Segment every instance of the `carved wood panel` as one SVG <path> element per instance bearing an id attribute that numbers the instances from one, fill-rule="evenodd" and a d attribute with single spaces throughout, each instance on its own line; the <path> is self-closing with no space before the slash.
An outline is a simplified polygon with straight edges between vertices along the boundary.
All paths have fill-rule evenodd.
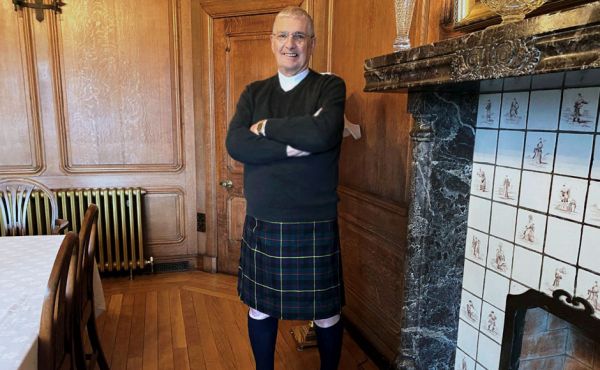
<path id="1" fill-rule="evenodd" d="M 102 1 L 71 1 L 59 24 L 60 51 L 62 70 L 64 121 L 59 122 L 64 168 L 69 172 L 140 171 L 179 171 L 183 165 L 181 100 L 180 63 L 181 58 L 179 0 L 135 1 L 106 0 Z M 143 8 L 143 17 L 138 11 Z"/>
<path id="2" fill-rule="evenodd" d="M 40 125 L 38 101 L 38 93 L 35 80 L 35 70 L 31 50 L 31 37 L 30 20 L 28 16 L 14 11 L 13 5 L 9 1 L 0 2 L 0 175 L 7 174 L 32 174 L 41 170 L 43 163 L 41 148 L 42 144 L 40 133 Z"/>

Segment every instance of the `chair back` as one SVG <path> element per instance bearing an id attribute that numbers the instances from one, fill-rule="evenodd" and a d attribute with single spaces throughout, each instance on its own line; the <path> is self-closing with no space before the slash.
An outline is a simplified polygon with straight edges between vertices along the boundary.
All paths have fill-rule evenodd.
<path id="1" fill-rule="evenodd" d="M 79 240 L 76 233 L 68 232 L 61 245 L 51 271 L 48 282 L 47 291 L 43 304 L 38 339 L 38 370 L 53 370 L 62 368 L 72 350 L 69 342 L 72 318 L 72 300 L 68 298 L 73 296 L 73 290 L 75 286 L 75 277 Z"/>
<path id="2" fill-rule="evenodd" d="M 0 180 L 0 214 L 1 218 L 0 233 L 10 236 L 26 235 L 27 211 L 32 191 L 35 189 L 42 191 L 49 201 L 51 208 L 51 217 L 50 221 L 53 235 L 59 231 L 56 228 L 58 216 L 58 208 L 57 201 L 52 191 L 42 184 L 34 180 L 25 178 L 13 178 Z"/>
<path id="3" fill-rule="evenodd" d="M 90 203 L 86 211 L 79 234 L 79 239 L 80 249 L 78 257 L 77 275 L 76 276 L 77 294 L 79 301 L 78 307 L 82 307 L 86 300 L 93 298 L 93 268 L 95 252 L 97 228 L 98 208 L 95 204 Z"/>

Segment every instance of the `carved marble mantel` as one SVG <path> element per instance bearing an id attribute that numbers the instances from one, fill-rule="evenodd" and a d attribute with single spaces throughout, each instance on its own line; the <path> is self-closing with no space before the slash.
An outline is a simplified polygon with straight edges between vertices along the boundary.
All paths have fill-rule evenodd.
<path id="1" fill-rule="evenodd" d="M 377 57 L 365 61 L 366 92 L 409 92 L 408 110 L 414 117 L 412 131 L 411 201 L 409 215 L 407 261 L 403 277 L 405 281 L 404 304 L 402 310 L 401 344 L 395 363 L 397 369 L 449 369 L 454 367 L 454 361 L 461 291 L 476 115 L 480 81 L 557 72 L 600 68 L 600 1 L 558 13 L 532 18 L 518 23 L 485 30 L 405 51 Z"/>

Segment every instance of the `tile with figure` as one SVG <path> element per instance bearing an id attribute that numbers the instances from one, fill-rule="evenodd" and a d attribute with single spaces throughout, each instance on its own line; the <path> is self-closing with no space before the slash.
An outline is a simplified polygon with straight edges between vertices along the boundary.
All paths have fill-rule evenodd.
<path id="1" fill-rule="evenodd" d="M 484 302 L 482 307 L 481 316 L 481 320 L 480 331 L 483 332 L 498 343 L 501 343 L 504 324 L 504 312 L 489 304 Z"/>
<path id="2" fill-rule="evenodd" d="M 501 94 L 480 94 L 479 99 L 477 119 L 476 127 L 497 128 L 499 124 L 500 113 L 501 103 Z"/>
<path id="3" fill-rule="evenodd" d="M 535 250 L 542 253 L 542 249 L 545 235 L 546 223 L 546 216 L 542 214 L 520 208 L 518 209 L 517 222 L 515 234 L 515 243 Z"/>
<path id="4" fill-rule="evenodd" d="M 494 237 L 490 237 L 489 242 L 489 251 L 487 261 L 487 267 L 504 276 L 510 277 L 512 270 L 512 266 L 514 245 L 513 244 Z"/>
<path id="5" fill-rule="evenodd" d="M 500 128 L 517 129 L 523 129 L 525 128 L 529 99 L 529 92 L 517 92 L 515 93 L 504 93 L 502 100 L 502 108 L 500 124 Z"/>
<path id="6" fill-rule="evenodd" d="M 586 198 L 587 184 L 587 180 L 554 175 L 553 180 L 550 202 L 549 213 L 555 215 L 581 222 L 583 219 L 583 205 Z"/>
<path id="7" fill-rule="evenodd" d="M 554 133 L 534 131 L 529 131 L 526 136 L 526 140 L 524 153 L 523 168 L 537 171 L 550 172 L 552 171 L 554 159 L 556 138 L 556 134 Z"/>
<path id="8" fill-rule="evenodd" d="M 460 311 L 459 316 L 461 318 L 475 327 L 479 327 L 481 310 L 482 299 L 478 297 L 463 289 L 462 291 Z"/>
<path id="9" fill-rule="evenodd" d="M 600 87 L 588 87 L 584 88 L 565 89 L 563 93 L 563 99 L 560 120 L 560 130 L 594 132 L 596 125 L 598 103 L 600 92 Z"/>
<path id="10" fill-rule="evenodd" d="M 517 205 L 519 193 L 521 171 L 515 169 L 503 167 L 496 167 L 494 185 L 495 190 L 493 200 L 513 205 Z"/>
<path id="11" fill-rule="evenodd" d="M 456 354 L 455 361 L 455 365 L 454 369 L 457 370 L 476 370 L 475 366 L 475 362 L 474 360 L 459 349 L 457 349 Z"/>
<path id="12" fill-rule="evenodd" d="M 465 257 L 475 262 L 480 264 L 485 265 L 488 247 L 488 235 L 486 234 L 471 228 L 467 228 L 467 232 L 465 252 Z"/>
<path id="13" fill-rule="evenodd" d="M 595 316 L 600 319 L 600 275 L 594 274 L 579 268 L 577 281 L 576 296 L 586 299 L 595 309 Z"/>
<path id="14" fill-rule="evenodd" d="M 540 290 L 548 295 L 552 295 L 552 292 L 557 289 L 561 289 L 566 291 L 570 294 L 574 293 L 575 274 L 576 270 L 573 266 L 546 256 L 545 256 L 543 260 L 542 278 L 541 283 Z"/>
<path id="15" fill-rule="evenodd" d="M 471 194 L 472 194 L 487 198 L 491 198 L 492 194 L 492 188 L 494 176 L 494 166 L 475 162 L 473 165 L 473 169 L 471 187 Z"/>

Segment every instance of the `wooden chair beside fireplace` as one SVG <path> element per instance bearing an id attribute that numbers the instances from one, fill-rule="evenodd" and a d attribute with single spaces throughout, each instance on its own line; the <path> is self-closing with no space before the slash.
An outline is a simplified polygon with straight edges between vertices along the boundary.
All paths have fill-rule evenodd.
<path id="1" fill-rule="evenodd" d="M 19 236 L 26 235 L 27 231 L 27 222 L 32 216 L 28 214 L 30 207 L 30 201 L 33 195 L 34 191 L 38 191 L 43 195 L 40 197 L 36 196 L 38 210 L 44 202 L 44 210 L 48 215 L 46 218 L 49 222 L 44 234 L 58 234 L 68 226 L 68 221 L 64 220 L 58 218 L 58 205 L 55 196 L 51 190 L 42 184 L 34 180 L 26 178 L 11 178 L 9 179 L 0 179 L 0 236 Z"/>

